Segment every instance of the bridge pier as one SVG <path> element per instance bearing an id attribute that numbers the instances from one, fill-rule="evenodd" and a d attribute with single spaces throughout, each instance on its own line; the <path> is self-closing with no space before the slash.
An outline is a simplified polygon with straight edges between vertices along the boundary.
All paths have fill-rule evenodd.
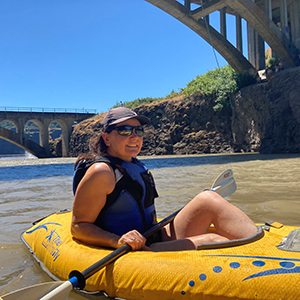
<path id="1" fill-rule="evenodd" d="M 69 146 L 70 138 L 73 128 L 74 121 L 72 120 L 64 120 L 64 122 L 63 122 L 60 120 L 55 121 L 60 125 L 62 132 L 62 157 L 68 157 L 69 155 Z"/>
<path id="2" fill-rule="evenodd" d="M 21 118 L 17 120 L 16 132 L 20 135 L 20 143 L 22 143 L 24 136 L 24 127 L 26 122 L 25 119 Z"/>
<path id="3" fill-rule="evenodd" d="M 45 119 L 41 121 L 39 120 L 31 120 L 34 122 L 39 126 L 39 137 L 40 145 L 46 149 L 46 153 L 50 156 L 49 139 L 49 137 L 48 128 L 51 122 L 51 120 Z"/>
<path id="4" fill-rule="evenodd" d="M 236 45 L 238 46 L 236 46 L 239 51 L 243 54 L 243 50 L 242 35 L 242 21 L 241 16 L 237 14 L 236 17 Z"/>
<path id="5" fill-rule="evenodd" d="M 280 16 L 281 30 L 286 37 L 289 38 L 289 30 L 288 23 L 287 8 L 287 4 L 286 0 L 281 0 L 280 3 Z"/>
<path id="6" fill-rule="evenodd" d="M 265 7 L 264 11 L 266 15 L 267 16 L 268 16 L 270 21 L 272 21 L 272 0 L 265 0 L 265 4 L 264 2 Z"/>
<path id="7" fill-rule="evenodd" d="M 247 28 L 248 44 L 248 58 L 251 63 L 256 69 L 257 70 L 261 70 L 265 68 L 265 52 L 264 41 L 261 37 L 253 28 L 253 27 L 248 24 Z"/>
<path id="8" fill-rule="evenodd" d="M 227 38 L 227 34 L 226 17 L 226 7 L 225 7 L 220 10 L 220 31 L 221 35 L 222 35 L 226 38 Z"/>
<path id="9" fill-rule="evenodd" d="M 298 1 L 296 2 L 291 3 L 290 16 L 291 35 L 291 39 L 297 49 L 300 49 L 300 17 L 299 19 L 300 13 L 300 2 Z"/>

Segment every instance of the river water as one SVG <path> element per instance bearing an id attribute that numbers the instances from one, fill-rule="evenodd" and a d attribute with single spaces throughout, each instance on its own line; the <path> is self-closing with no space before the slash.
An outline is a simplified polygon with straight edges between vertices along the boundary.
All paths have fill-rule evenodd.
<path id="1" fill-rule="evenodd" d="M 229 155 L 173 156 L 165 157 L 142 157 L 141 159 L 153 173 L 160 196 L 156 202 L 158 217 L 162 218 L 167 216 L 185 204 L 202 189 L 211 187 L 214 180 L 222 171 L 232 168 L 238 189 L 228 200 L 248 214 L 254 222 L 276 221 L 289 225 L 300 225 L 300 154 L 287 155 L 231 154 Z M 32 222 L 44 216 L 61 209 L 71 209 L 73 200 L 72 189 L 72 179 L 74 158 L 41 159 L 16 159 L 0 158 L 0 295 L 28 286 L 51 280 L 39 267 L 21 241 L 19 236 L 22 232 L 30 227 Z M 87 297 L 72 292 L 68 298 L 74 300 L 87 299 Z"/>

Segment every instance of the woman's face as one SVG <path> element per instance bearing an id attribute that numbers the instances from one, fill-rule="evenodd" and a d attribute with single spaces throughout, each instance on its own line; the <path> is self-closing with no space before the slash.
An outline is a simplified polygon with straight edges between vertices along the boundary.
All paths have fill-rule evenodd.
<path id="1" fill-rule="evenodd" d="M 123 136 L 119 134 L 115 129 L 109 133 L 102 133 L 103 139 L 108 148 L 106 153 L 111 156 L 117 157 L 125 161 L 131 162 L 132 157 L 136 157 L 139 153 L 141 149 L 143 141 L 143 137 L 137 136 L 134 129 L 130 136 Z M 131 119 L 118 124 L 115 126 L 117 127 L 125 125 L 136 126 L 141 126 L 140 122 L 136 119 Z"/>

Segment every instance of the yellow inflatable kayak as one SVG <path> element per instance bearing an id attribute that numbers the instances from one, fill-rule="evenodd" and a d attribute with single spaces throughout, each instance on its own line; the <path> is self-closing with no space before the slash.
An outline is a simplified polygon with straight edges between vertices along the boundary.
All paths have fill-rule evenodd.
<path id="1" fill-rule="evenodd" d="M 232 299 L 278 299 L 291 300 L 300 299 L 300 234 L 298 228 L 274 223 L 258 226 L 258 234 L 249 240 L 200 246 L 198 250 L 173 252 L 148 252 L 144 251 L 130 252 L 122 256 L 87 279 L 85 289 L 89 292 L 105 292 L 108 296 L 126 299 L 164 299 L 196 299 L 215 300 Z M 74 270 L 84 270 L 113 251 L 109 249 L 87 246 L 73 239 L 70 233 L 71 212 L 53 214 L 40 221 L 20 236 L 41 266 L 54 280 L 68 280 L 70 272 Z"/>

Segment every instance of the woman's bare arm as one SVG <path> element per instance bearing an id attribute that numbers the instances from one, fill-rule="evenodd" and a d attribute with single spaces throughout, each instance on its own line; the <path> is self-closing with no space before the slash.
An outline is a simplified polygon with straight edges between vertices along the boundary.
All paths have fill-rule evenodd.
<path id="1" fill-rule="evenodd" d="M 133 250 L 144 249 L 146 240 L 138 231 L 134 230 L 127 233 L 121 236 L 112 233 L 102 229 L 95 225 L 94 223 L 106 202 L 107 195 L 113 191 L 115 187 L 115 176 L 111 167 L 105 163 L 96 163 L 89 168 L 77 187 L 73 207 L 73 213 L 71 227 L 71 232 L 74 238 L 91 245 L 115 248 L 119 248 L 125 243 L 129 244 Z"/>

